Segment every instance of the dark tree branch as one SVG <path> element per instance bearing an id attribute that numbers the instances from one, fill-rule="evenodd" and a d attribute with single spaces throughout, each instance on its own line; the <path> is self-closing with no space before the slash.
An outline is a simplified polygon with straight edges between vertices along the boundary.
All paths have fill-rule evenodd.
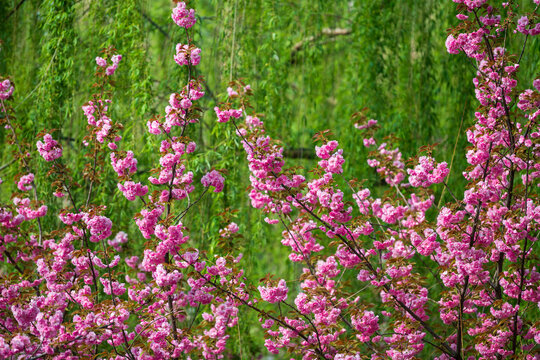
<path id="1" fill-rule="evenodd" d="M 289 158 L 293 158 L 293 159 L 297 158 L 304 159 L 314 159 L 316 158 L 315 154 L 312 149 L 300 147 L 301 148 L 288 148 L 284 150 L 284 157 Z"/>
<path id="2" fill-rule="evenodd" d="M 14 159 L 9 162 L 1 166 L 0 167 L 0 171 L 1 171 L 7 168 L 15 162 L 16 162 L 16 159 Z"/>
<path id="3" fill-rule="evenodd" d="M 155 22 L 144 12 L 140 9 L 139 10 L 139 11 L 144 19 L 146 20 L 161 33 L 168 39 L 170 39 L 170 35 L 159 25 Z"/>
<path id="4" fill-rule="evenodd" d="M 10 13 L 6 16 L 5 21 L 7 21 L 14 13 L 18 11 L 18 10 L 21 6 L 26 0 L 21 0 Z"/>
<path id="5" fill-rule="evenodd" d="M 296 54 L 304 48 L 308 44 L 316 41 L 323 37 L 334 38 L 339 36 L 343 36 L 348 35 L 352 33 L 352 29 L 337 28 L 333 29 L 327 28 L 323 28 L 320 34 L 310 36 L 298 42 L 292 47 L 291 56 L 291 62 L 294 62 Z"/>

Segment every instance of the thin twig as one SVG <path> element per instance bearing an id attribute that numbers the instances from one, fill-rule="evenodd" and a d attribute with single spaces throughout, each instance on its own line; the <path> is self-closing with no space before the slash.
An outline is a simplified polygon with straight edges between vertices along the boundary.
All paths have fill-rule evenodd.
<path id="1" fill-rule="evenodd" d="M 449 168 L 448 177 L 447 175 L 448 179 L 450 175 L 452 170 L 453 163 L 455 156 L 457 148 L 459 138 L 461 134 L 463 122 L 464 120 L 464 116 L 466 105 L 467 104 L 464 104 L 461 118 L 460 125 L 458 132 L 456 136 L 454 147 L 453 151 Z M 439 202 L 437 206 L 440 209 L 442 202 L 444 198 L 444 194 L 447 186 L 442 190 Z M 446 181 L 445 184 L 446 186 Z"/>
<path id="2" fill-rule="evenodd" d="M 0 167 L 0 171 L 2 171 L 7 168 L 11 165 L 16 162 L 16 159 L 12 159 L 11 161 L 1 166 Z"/>
<path id="3" fill-rule="evenodd" d="M 26 0 L 20 0 L 19 2 L 13 10 L 6 16 L 5 21 L 7 21 L 21 6 Z"/>

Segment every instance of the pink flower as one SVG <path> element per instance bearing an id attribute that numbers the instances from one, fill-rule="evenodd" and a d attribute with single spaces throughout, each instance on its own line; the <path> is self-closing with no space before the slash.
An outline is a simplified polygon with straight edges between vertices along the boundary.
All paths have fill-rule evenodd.
<path id="1" fill-rule="evenodd" d="M 128 151 L 124 158 L 118 158 L 117 153 L 111 153 L 110 156 L 113 169 L 117 172 L 118 176 L 124 176 L 135 173 L 137 169 L 137 160 L 134 156 L 133 151 Z"/>
<path id="2" fill-rule="evenodd" d="M 113 280 L 112 282 L 108 279 L 102 277 L 99 279 L 103 286 L 103 290 L 105 294 L 110 295 L 112 294 L 116 296 L 120 296 L 126 292 L 125 284 Z"/>
<path id="3" fill-rule="evenodd" d="M 180 101 L 180 106 L 184 109 L 188 109 L 192 106 L 192 102 L 189 98 L 185 98 Z"/>
<path id="4" fill-rule="evenodd" d="M 375 145 L 376 143 L 374 139 L 375 138 L 368 138 L 370 139 L 365 138 L 364 140 L 363 138 L 363 143 L 365 147 L 369 147 Z"/>
<path id="5" fill-rule="evenodd" d="M 344 164 L 345 160 L 343 156 L 342 157 L 343 151 L 344 150 L 340 149 L 338 151 L 333 154 L 332 155 L 328 160 L 323 160 L 319 161 L 319 165 L 326 171 L 330 173 L 338 174 L 343 172 L 342 165 Z"/>
<path id="6" fill-rule="evenodd" d="M 22 199 L 17 198 L 13 198 L 13 202 L 17 207 L 17 212 L 26 220 L 34 219 L 36 218 L 45 216 L 47 212 L 48 208 L 46 205 L 42 205 L 36 209 L 31 203 L 30 199 L 26 198 Z"/>
<path id="7" fill-rule="evenodd" d="M 179 43 L 176 46 L 176 53 L 174 57 L 175 62 L 180 66 L 189 65 L 195 66 L 199 64 L 201 59 L 200 54 L 202 49 L 196 48 L 192 48 L 188 45 L 183 45 Z"/>
<path id="8" fill-rule="evenodd" d="M 36 301 L 32 300 L 29 304 L 25 306 L 18 305 L 12 305 L 11 310 L 16 320 L 22 328 L 27 328 L 36 318 L 40 311 L 36 305 Z"/>
<path id="9" fill-rule="evenodd" d="M 113 64 L 107 67 L 105 71 L 106 75 L 110 76 L 113 75 L 117 68 L 122 58 L 122 55 L 116 54 L 118 55 L 114 55 L 110 58 Z M 97 57 L 96 59 L 96 63 L 97 61 L 99 66 L 105 67 L 107 64 L 105 60 L 98 62 Z"/>
<path id="10" fill-rule="evenodd" d="M 370 338 L 375 332 L 379 330 L 379 325 L 378 323 L 379 317 L 375 315 L 372 311 L 364 311 L 362 315 L 354 316 L 351 317 L 351 322 L 354 327 L 358 332 L 356 336 L 360 342 L 369 342 Z"/>
<path id="11" fill-rule="evenodd" d="M 22 176 L 19 180 L 17 184 L 18 189 L 22 191 L 28 191 L 32 189 L 32 185 L 31 185 L 34 180 L 34 175 L 33 173 L 29 173 L 29 174 Z"/>
<path id="12" fill-rule="evenodd" d="M 201 180 L 202 185 L 206 187 L 213 186 L 215 187 L 214 192 L 217 193 L 221 192 L 223 188 L 224 184 L 224 179 L 220 173 L 215 170 L 212 170 L 212 171 L 203 176 Z"/>
<path id="13" fill-rule="evenodd" d="M 365 124 L 355 123 L 354 126 L 355 128 L 360 130 L 367 129 L 373 127 L 378 123 L 377 120 L 371 119 L 366 123 Z"/>
<path id="14" fill-rule="evenodd" d="M 239 95 L 237 91 L 234 90 L 230 87 L 228 87 L 227 90 L 228 96 L 231 97 L 237 96 Z"/>
<path id="15" fill-rule="evenodd" d="M 11 83 L 10 80 L 6 79 L 1 82 L 0 83 L 0 99 L 5 100 L 9 98 L 12 94 L 14 90 L 14 88 Z"/>
<path id="16" fill-rule="evenodd" d="M 126 243 L 128 240 L 128 236 L 125 232 L 121 231 L 116 234 L 116 235 L 113 240 L 108 240 L 107 243 L 111 246 L 117 251 L 121 251 L 122 247 L 121 245 Z"/>
<path id="17" fill-rule="evenodd" d="M 272 303 L 276 303 L 281 301 L 285 301 L 287 298 L 288 288 L 287 288 L 285 280 L 281 279 L 279 282 L 277 287 L 267 287 L 259 286 L 258 289 L 260 293 L 263 300 Z"/>
<path id="18" fill-rule="evenodd" d="M 178 26 L 186 28 L 191 28 L 195 24 L 196 20 L 195 15 L 195 11 L 192 9 L 187 10 L 185 2 L 179 2 L 172 12 L 172 19 Z"/>
<path id="19" fill-rule="evenodd" d="M 418 166 L 417 164 L 414 169 L 407 169 L 407 173 L 409 174 L 409 181 L 412 187 L 428 187 L 435 183 L 439 183 L 443 182 L 445 178 L 449 173 L 446 162 L 444 162 L 437 164 L 434 159 L 430 157 L 423 156 L 419 158 Z"/>
<path id="20" fill-rule="evenodd" d="M 326 160 L 330 158 L 331 154 L 338 146 L 339 145 L 337 141 L 333 140 L 321 146 L 315 146 L 316 154 L 320 159 Z"/>
<path id="21" fill-rule="evenodd" d="M 115 65 L 113 65 L 106 68 L 106 75 L 110 76 L 113 75 L 117 68 L 117 66 Z"/>
<path id="22" fill-rule="evenodd" d="M 107 65 L 107 64 L 106 60 L 100 57 L 96 57 L 95 60 L 98 66 L 102 67 L 106 67 Z"/>
<path id="23" fill-rule="evenodd" d="M 234 233 L 238 232 L 239 228 L 237 224 L 233 222 L 231 222 L 226 228 L 230 233 Z"/>
<path id="24" fill-rule="evenodd" d="M 517 30 L 522 33 L 527 34 L 528 34 L 528 32 L 527 28 L 529 24 L 529 20 L 527 16 L 523 16 L 518 20 L 517 25 Z"/>
<path id="25" fill-rule="evenodd" d="M 163 212 L 163 207 L 159 206 L 151 210 L 145 209 L 141 210 L 140 214 L 141 218 L 136 219 L 136 223 L 138 226 L 144 238 L 149 239 L 154 234 L 156 225 L 159 220 L 159 218 Z"/>
<path id="26" fill-rule="evenodd" d="M 84 214 L 83 219 L 87 227 L 90 232 L 90 241 L 94 242 L 98 242 L 101 240 L 105 239 L 111 235 L 112 221 L 108 218 L 104 216 L 94 215 L 96 216 L 89 216 L 88 214 Z"/>
<path id="27" fill-rule="evenodd" d="M 533 82 L 533 86 L 534 86 L 536 90 L 540 92 L 540 77 L 539 79 L 535 79 Z"/>
<path id="28" fill-rule="evenodd" d="M 36 145 L 39 153 L 44 159 L 46 161 L 52 161 L 62 156 L 62 147 L 58 143 L 58 142 L 54 140 L 50 134 L 45 134 L 43 137 L 43 141 L 37 141 Z"/>
<path id="29" fill-rule="evenodd" d="M 111 59 L 112 63 L 116 65 L 120 64 L 119 63 L 122 59 L 122 55 L 118 54 L 116 54 L 111 57 Z"/>
<path id="30" fill-rule="evenodd" d="M 449 35 L 447 38 L 446 43 L 445 43 L 448 53 L 453 54 L 458 54 L 460 50 L 460 46 L 458 42 L 454 37 L 453 35 Z"/>
<path id="31" fill-rule="evenodd" d="M 117 183 L 118 188 L 124 195 L 129 201 L 134 201 L 137 197 L 141 197 L 147 194 L 148 192 L 148 186 L 144 186 L 140 183 L 136 183 L 132 181 L 127 181 L 123 183 L 125 184 Z"/>
<path id="32" fill-rule="evenodd" d="M 230 117 L 239 118 L 242 116 L 242 109 L 239 109 L 221 110 L 217 107 L 214 108 L 214 109 L 218 117 L 218 122 L 224 123 L 229 121 Z"/>

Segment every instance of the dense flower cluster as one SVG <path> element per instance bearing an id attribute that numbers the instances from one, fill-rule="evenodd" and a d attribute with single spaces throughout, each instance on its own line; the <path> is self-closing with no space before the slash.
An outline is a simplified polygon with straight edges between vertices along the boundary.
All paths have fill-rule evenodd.
<path id="1" fill-rule="evenodd" d="M 140 183 L 136 183 L 132 181 L 127 181 L 123 183 L 118 183 L 118 188 L 124 195 L 129 201 L 134 201 L 138 197 L 142 197 L 148 193 L 148 186 L 143 185 Z"/>
<path id="2" fill-rule="evenodd" d="M 35 219 L 40 217 L 44 217 L 47 213 L 48 208 L 47 205 L 34 206 L 29 198 L 25 198 L 21 199 L 17 197 L 13 198 L 13 203 L 16 207 L 16 212 L 23 217 L 21 218 L 27 221 L 28 220 Z M 7 215 L 11 217 L 13 215 Z"/>
<path id="3" fill-rule="evenodd" d="M 174 57 L 174 59 L 177 64 L 182 66 L 191 64 L 191 65 L 195 66 L 199 64 L 201 59 L 200 54 L 202 49 L 191 47 L 188 45 L 176 44 L 176 54 Z"/>
<path id="4" fill-rule="evenodd" d="M 529 35 L 534 36 L 540 34 L 540 21 L 535 24 L 530 22 L 530 20 L 527 16 L 523 16 L 518 20 L 517 25 L 517 31 L 526 35 Z"/>
<path id="5" fill-rule="evenodd" d="M 407 172 L 409 175 L 409 183 L 414 187 L 418 187 L 420 186 L 425 188 L 435 184 L 441 183 L 449 174 L 449 170 L 446 163 L 444 162 L 436 165 L 434 159 L 430 157 L 423 156 L 418 159 L 418 165 L 416 165 L 414 169 L 408 169 Z"/>
<path id="6" fill-rule="evenodd" d="M 62 160 L 62 145 L 48 133 L 38 137 L 37 151 L 50 167 L 47 178 L 32 170 L 31 154 L 18 137 L 7 102 L 14 92 L 10 80 L 0 81 L 1 123 L 10 133 L 21 169 L 14 179 L 17 187 L 8 204 L 0 204 L 0 260 L 4 262 L 0 283 L 0 358 L 63 359 L 91 358 L 140 360 L 184 358 L 225 359 L 231 328 L 238 326 L 240 310 L 256 311 L 265 336 L 264 345 L 272 355 L 286 351 L 303 360 L 412 359 L 426 356 L 440 360 L 524 358 L 534 360 L 540 341 L 536 312 L 540 301 L 540 272 L 535 258 L 540 219 L 540 208 L 535 191 L 540 175 L 540 140 L 538 121 L 540 114 L 540 79 L 518 86 L 520 59 L 504 48 L 509 40 L 538 34 L 538 0 L 534 12 L 515 17 L 519 7 L 508 1 L 500 9 L 489 5 L 487 0 L 453 0 L 458 4 L 460 25 L 450 33 L 445 43 L 450 54 L 464 53 L 478 65 L 473 82 L 478 105 L 473 126 L 467 130 L 466 158 L 469 166 L 462 174 L 468 185 L 460 192 L 451 191 L 447 184 L 450 171 L 446 162 L 437 162 L 432 151 L 408 161 L 390 141 L 379 143 L 378 122 L 362 112 L 353 116 L 367 154 L 367 163 L 380 177 L 385 191 L 345 177 L 350 167 L 345 150 L 323 130 L 315 136 L 316 167 L 300 175 L 297 167 L 287 168 L 282 144 L 272 138 L 250 105 L 251 87 L 237 80 L 227 90 L 228 101 L 214 109 L 218 122 L 232 126 L 245 149 L 249 172 L 251 205 L 265 214 L 267 223 L 282 226 L 281 243 L 290 250 L 289 259 L 301 267 L 301 275 L 292 281 L 269 276 L 257 287 L 248 284 L 238 256 L 229 250 L 213 249 L 210 256 L 191 239 L 185 215 L 213 186 L 215 194 L 224 190 L 223 170 L 200 173 L 190 160 L 198 146 L 188 135 L 201 116 L 199 100 L 204 96 L 202 80 L 191 78 L 192 68 L 200 63 L 200 50 L 194 44 L 189 30 L 196 23 L 195 12 L 180 1 L 172 11 L 172 21 L 186 30 L 187 44 L 178 44 L 174 61 L 187 69 L 185 86 L 170 95 L 164 116 L 156 116 L 147 122 L 148 134 L 160 137 L 156 167 L 142 180 L 135 151 L 122 149 L 122 127 L 109 112 L 111 78 L 123 57 L 112 48 L 105 49 L 97 64 L 95 88 L 99 90 L 82 108 L 88 125 L 83 142 L 88 160 L 81 175 L 86 186 L 79 186 Z M 128 235 L 130 225 L 113 222 L 113 204 L 99 204 L 98 190 L 110 195 L 103 167 L 110 162 L 118 193 L 142 207 L 133 217 L 138 233 Z M 63 198 L 60 212 L 38 200 L 36 186 L 49 179 L 53 185 L 49 193 Z M 240 237 L 239 226 L 228 218 L 219 231 L 220 242 L 232 244 Z M 44 216 L 58 216 L 60 226 L 51 231 L 40 222 Z M 449 191 L 452 201 L 434 206 L 440 188 Z M 144 247 L 138 254 L 129 252 Z"/>
<path id="7" fill-rule="evenodd" d="M 195 13 L 195 9 L 187 9 L 185 2 L 178 2 L 177 6 L 173 9 L 172 14 L 172 18 L 175 23 L 179 26 L 187 29 L 192 27 L 196 22 Z"/>
<path id="8" fill-rule="evenodd" d="M 212 171 L 208 173 L 202 177 L 201 182 L 205 187 L 213 186 L 215 188 L 213 192 L 221 192 L 224 186 L 224 179 L 221 175 L 220 173 L 215 170 L 212 170 Z"/>
<path id="9" fill-rule="evenodd" d="M 240 118 L 242 115 L 242 109 L 234 109 L 222 110 L 218 108 L 220 107 L 215 107 L 214 110 L 216 113 L 218 117 L 218 122 L 220 122 L 224 123 L 228 122 L 231 117 L 236 118 Z"/>
<path id="10" fill-rule="evenodd" d="M 0 324 L 7 332 L 0 335 L 0 357 L 53 357 L 60 360 L 111 353 L 104 358 L 153 359 L 177 358 L 183 355 L 212 359 L 222 358 L 228 338 L 227 329 L 237 325 L 239 304 L 248 301 L 242 271 L 235 266 L 242 258 L 220 257 L 206 260 L 188 244 L 189 238 L 180 220 L 185 212 L 174 201 L 186 199 L 190 208 L 189 194 L 195 192 L 194 173 L 188 170 L 188 155 L 196 151 L 196 144 L 185 135 L 186 127 L 197 122 L 198 108 L 194 103 L 204 95 L 200 81 L 188 77 L 186 86 L 178 93 L 171 94 L 164 121 L 156 118 L 148 122 L 149 133 L 165 136 L 159 146 L 160 159 L 146 185 L 133 179 L 137 174 L 137 160 L 134 152 L 121 150 L 121 124 L 113 120 L 109 114 L 110 98 L 106 89 L 122 58 L 111 47 L 96 59 L 97 94 L 82 107 L 88 126 L 88 134 L 83 141 L 91 160 L 82 173 L 89 185 L 85 203 L 79 203 L 74 195 L 71 174 L 61 162 L 62 146 L 48 133 L 35 144 L 44 161 L 50 162 L 56 196 L 68 196 L 69 205 L 60 211 L 59 218 L 65 226 L 52 234 L 43 235 L 40 222 L 39 237 L 31 235 L 24 248 L 37 250 L 28 252 L 18 250 L 17 240 L 26 237 L 20 227 L 26 222 L 46 215 L 48 207 L 28 198 L 13 197 L 13 206 L 0 207 L 1 246 L 0 257 L 20 267 L 34 263 L 37 270 L 34 280 L 10 284 L 2 281 L 0 304 L 3 317 Z M 129 270 L 125 278 L 118 273 L 129 236 L 121 230 L 111 239 L 116 226 L 107 214 L 108 208 L 92 202 L 92 193 L 102 174 L 107 152 L 113 169 L 118 177 L 117 187 L 129 201 L 141 200 L 143 207 L 135 219 L 143 237 L 151 240 L 141 256 L 124 257 Z M 193 45 L 189 36 L 188 45 L 179 45 L 175 60 L 179 65 L 194 66 L 200 62 L 200 50 Z M 195 22 L 195 12 L 180 1 L 171 16 L 180 27 L 191 28 Z M 219 193 L 224 187 L 224 178 L 218 171 L 213 170 L 201 177 L 202 188 L 211 186 Z M 18 178 L 18 190 L 25 192 L 34 189 L 34 174 L 28 170 Z M 3 100 L 11 96 L 13 89 L 9 80 L 4 80 L 1 90 Z M 224 236 L 234 236 L 239 227 L 232 223 L 224 231 Z M 193 322 L 200 319 L 200 308 L 205 325 L 192 328 Z M 135 315 L 138 319 L 136 326 L 128 325 Z"/>
<path id="11" fill-rule="evenodd" d="M 260 293 L 262 299 L 270 303 L 275 303 L 283 301 L 287 299 L 288 288 L 287 288 L 285 280 L 281 279 L 276 287 L 270 287 L 272 286 L 267 287 L 259 286 L 258 289 Z"/>
<path id="12" fill-rule="evenodd" d="M 342 189 L 339 179 L 344 171 L 345 157 L 336 140 L 327 140 L 323 133 L 317 137 L 324 143 L 315 147 L 319 167 L 313 173 L 317 175 L 310 181 L 284 167 L 283 148 L 272 141 L 259 118 L 246 114 L 247 106 L 234 118 L 224 109 L 216 109 L 219 123 L 233 121 L 247 154 L 250 171 L 252 205 L 275 217 L 267 222 L 285 226 L 282 243 L 291 249 L 290 260 L 304 264 L 299 293 L 292 304 L 287 304 L 285 281 L 280 279 L 278 287 L 259 287 L 262 299 L 269 303 L 285 303 L 290 311 L 283 315 L 284 324 L 268 319 L 260 319 L 267 333 L 266 348 L 275 354 L 282 348 L 299 353 L 305 358 L 356 359 L 360 354 L 350 350 L 352 342 L 344 328 L 353 328 L 355 338 L 361 343 L 370 343 L 371 358 L 413 359 L 432 341 L 438 342 L 439 360 L 472 358 L 493 359 L 521 354 L 528 359 L 534 359 L 529 351 L 538 345 L 538 329 L 523 310 L 523 302 L 538 304 L 540 275 L 529 250 L 536 242 L 534 235 L 539 230 L 540 208 L 525 192 L 516 190 L 515 179 L 520 179 L 524 187 L 531 186 L 539 175 L 538 116 L 540 112 L 540 95 L 536 86 L 518 93 L 516 76 L 519 66 L 505 48 L 493 46 L 495 35 L 502 36 L 503 19 L 490 7 L 480 10 L 487 1 L 454 1 L 460 3 L 479 20 L 479 27 L 467 21 L 469 16 L 460 13 L 458 18 L 468 24 L 467 31 L 452 32 L 446 42 L 448 52 L 456 54 L 461 51 L 479 62 L 478 73 L 474 81 L 481 108 L 476 114 L 477 123 L 466 132 L 471 146 L 466 154 L 470 167 L 463 175 L 470 182 L 461 199 L 440 209 L 435 223 L 428 221 L 427 211 L 433 207 L 434 197 L 428 188 L 445 182 L 450 170 L 445 162 L 438 163 L 431 155 L 418 157 L 409 168 L 400 151 L 386 143 L 376 144 L 377 121 L 363 116 L 354 126 L 364 133 L 363 145 L 376 149 L 369 152 L 368 162 L 392 189 L 395 196 L 383 198 L 374 197 L 369 189 L 355 186 L 356 182 L 348 182 L 348 189 Z M 373 310 L 367 310 L 360 294 L 357 298 L 346 297 L 347 290 L 336 278 L 346 269 L 354 270 L 358 281 L 377 291 L 382 301 L 379 314 Z M 412 261 L 413 257 L 440 269 L 441 294 L 436 312 L 428 306 L 429 292 L 421 279 L 422 269 Z M 249 104 L 241 85 L 227 90 L 231 105 L 238 98 L 242 104 Z M 444 331 L 434 331 L 430 319 L 439 317 L 449 327 Z M 522 18 L 518 23 L 518 31 L 530 35 L 536 34 L 532 26 L 523 31 L 527 25 Z M 509 113 L 510 106 L 515 100 L 522 114 Z M 382 327 L 391 329 L 391 336 L 381 336 L 378 331 Z M 357 208 L 353 209 L 345 197 L 351 193 Z M 331 240 L 330 247 L 321 241 L 321 233 Z M 235 119 L 245 114 L 245 122 L 237 125 Z"/>
<path id="13" fill-rule="evenodd" d="M 5 100 L 11 97 L 12 93 L 13 95 L 14 88 L 9 79 L 6 79 L 1 82 L 0 83 L 0 99 Z"/>
<path id="14" fill-rule="evenodd" d="M 34 175 L 33 173 L 29 173 L 29 174 L 22 176 L 19 180 L 17 184 L 18 189 L 22 191 L 28 191 L 32 189 L 32 184 L 34 180 Z"/>
<path id="15" fill-rule="evenodd" d="M 56 140 L 54 140 L 50 134 L 45 134 L 43 137 L 43 141 L 37 141 L 36 145 L 39 153 L 45 161 L 52 161 L 57 159 L 62 156 L 62 148 Z"/>

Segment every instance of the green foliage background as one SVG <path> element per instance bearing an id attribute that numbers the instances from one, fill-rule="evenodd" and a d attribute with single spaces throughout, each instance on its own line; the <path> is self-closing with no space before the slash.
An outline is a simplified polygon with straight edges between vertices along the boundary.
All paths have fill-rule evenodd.
<path id="1" fill-rule="evenodd" d="M 206 197 L 184 222 L 191 230 L 191 239 L 211 254 L 215 251 L 218 230 L 222 224 L 216 214 L 228 207 L 239 210 L 236 220 L 245 239 L 234 246 L 234 252 L 244 254 L 243 266 L 253 283 L 268 273 L 276 273 L 292 282 L 299 269 L 287 260 L 287 252 L 279 242 L 280 229 L 268 227 L 259 211 L 251 210 L 245 190 L 249 183 L 243 151 L 231 128 L 216 123 L 213 107 L 221 101 L 229 80 L 241 78 L 253 88 L 256 111 L 263 114 L 269 134 L 283 142 L 286 149 L 301 154 L 300 158 L 288 159 L 288 165 L 303 165 L 307 170 L 314 165 L 312 136 L 319 131 L 330 128 L 345 150 L 347 178 L 365 179 L 377 188 L 377 178 L 365 162 L 367 153 L 349 118 L 355 112 L 368 106 L 370 116 L 380 121 L 383 134 L 396 136 L 405 156 L 414 156 L 421 145 L 438 143 L 434 155 L 439 160 L 454 161 L 449 183 L 459 195 L 464 185 L 461 173 L 465 166 L 466 129 L 472 124 L 476 103 L 472 81 L 475 67 L 462 56 L 449 56 L 444 45 L 448 29 L 457 23 L 454 3 L 449 0 L 334 0 L 282 0 L 202 0 L 190 2 L 198 11 L 195 41 L 202 50 L 202 62 L 196 71 L 207 81 L 207 94 L 202 102 L 206 112 L 200 124 L 188 135 L 197 141 L 199 148 L 190 166 L 198 178 L 211 167 L 228 169 L 225 191 L 221 194 Z M 163 112 L 169 95 L 185 84 L 186 74 L 173 60 L 175 43 L 185 41 L 184 33 L 170 19 L 171 2 L 167 0 L 77 1 L 1 0 L 0 5 L 0 74 L 10 76 L 16 86 L 13 105 L 28 141 L 43 129 L 60 129 L 66 158 L 77 178 L 84 165 L 81 140 L 87 125 L 80 106 L 90 98 L 96 57 L 100 49 L 112 45 L 124 56 L 117 72 L 112 113 L 125 127 L 124 138 L 131 143 L 139 163 L 139 179 L 144 180 L 155 161 L 157 141 L 146 134 L 146 119 Z M 140 203 L 128 203 L 116 189 L 112 168 L 108 168 L 109 180 L 100 185 L 98 201 L 109 206 L 109 215 L 117 225 L 116 231 L 124 230 L 130 234 L 130 253 L 138 254 L 144 246 L 144 240 L 130 219 L 140 208 Z M 260 330 L 249 325 L 256 321 L 251 314 L 243 314 L 230 351 L 234 358 L 250 358 L 267 353 L 260 346 Z M 521 70 L 522 79 L 529 79 L 540 71 L 537 39 L 530 39 Z M 5 202 L 12 189 L 7 182 L 19 171 L 14 164 L 0 173 L 5 182 L 0 189 L 0 199 Z M 45 176 L 36 181 L 41 198 L 60 206 L 62 201 L 52 197 Z M 334 37 L 320 35 L 325 28 L 350 30 L 350 34 Z M 11 161 L 11 153 L 2 145 L 0 165 Z M 508 41 L 513 50 L 521 48 L 523 37 L 514 37 Z M 45 229 L 52 230 L 57 220 L 50 214 L 45 220 Z M 41 174 L 46 173 L 46 165 L 37 160 L 33 163 Z M 524 0 L 522 7 L 526 10 L 533 2 Z M 305 42 L 299 51 L 292 50 L 299 42 Z M 4 145 L 6 133 L 1 129 L 0 140 Z"/>

